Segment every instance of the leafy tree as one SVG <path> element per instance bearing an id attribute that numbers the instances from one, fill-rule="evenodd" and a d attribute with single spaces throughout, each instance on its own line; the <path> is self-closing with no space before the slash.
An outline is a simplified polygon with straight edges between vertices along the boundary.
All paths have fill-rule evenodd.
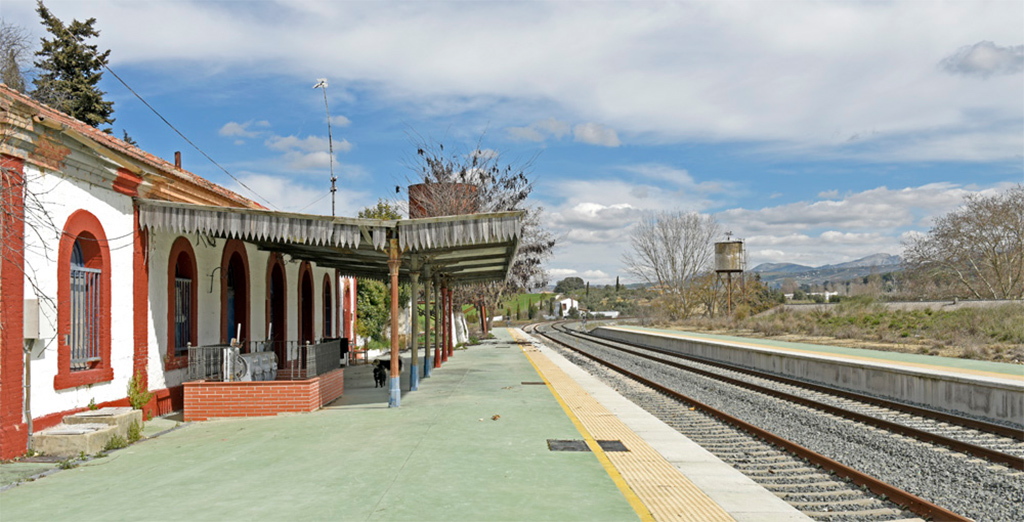
<path id="1" fill-rule="evenodd" d="M 359 218 L 369 219 L 398 220 L 402 219 L 401 213 L 397 205 L 381 198 L 376 205 L 362 209 L 357 214 Z"/>
<path id="2" fill-rule="evenodd" d="M 11 24 L 4 20 L 0 19 L 0 83 L 4 83 L 9 87 L 23 93 L 26 91 L 26 85 L 25 70 L 27 65 L 31 42 L 31 38 L 25 29 L 19 26 Z"/>
<path id="3" fill-rule="evenodd" d="M 554 291 L 559 294 L 566 294 L 585 287 L 585 283 L 583 279 L 579 277 L 568 277 L 557 282 Z"/>
<path id="4" fill-rule="evenodd" d="M 379 341 L 383 340 L 385 336 L 385 331 L 390 324 L 391 295 L 387 284 L 380 281 L 369 279 L 361 279 L 357 287 L 357 326 L 358 332 L 361 336 Z M 375 206 L 365 208 L 358 212 L 358 217 L 369 219 L 401 219 L 401 215 L 396 206 L 381 198 Z M 404 308 L 411 298 L 411 288 L 403 283 L 399 288 L 399 306 Z"/>
<path id="5" fill-rule="evenodd" d="M 989 196 L 975 194 L 967 196 L 961 207 L 937 219 L 929 232 L 905 243 L 904 260 L 912 271 L 929 278 L 949 278 L 958 283 L 960 292 L 978 299 L 1024 299 L 1024 185 L 1018 184 L 1007 191 Z"/>
<path id="6" fill-rule="evenodd" d="M 99 52 L 96 45 L 87 44 L 86 40 L 99 35 L 99 31 L 94 28 L 96 18 L 90 18 L 84 22 L 75 20 L 66 25 L 46 8 L 42 1 L 38 0 L 36 10 L 52 38 L 41 39 L 41 49 L 35 53 L 39 60 L 34 63 L 39 73 L 33 81 L 35 88 L 31 94 L 33 98 L 70 115 L 94 127 L 113 123 L 113 102 L 104 100 L 105 92 L 101 91 L 98 86 L 103 74 L 102 70 L 107 64 L 110 51 Z"/>

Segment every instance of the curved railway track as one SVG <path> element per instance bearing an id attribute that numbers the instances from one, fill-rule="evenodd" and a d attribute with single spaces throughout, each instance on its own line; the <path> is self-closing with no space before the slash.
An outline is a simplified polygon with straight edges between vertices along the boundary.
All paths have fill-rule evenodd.
<path id="1" fill-rule="evenodd" d="M 1021 434 L 1004 426 L 995 426 L 852 394 L 833 394 L 834 390 L 735 368 L 724 368 L 678 354 L 618 343 L 546 325 L 539 334 L 571 352 L 569 357 L 678 430 L 810 516 L 820 520 L 893 520 L 910 516 L 901 506 L 921 517 L 939 520 L 966 520 L 1019 519 L 1024 492 L 1022 473 L 1024 446 Z M 951 468 L 964 469 L 967 476 L 979 476 L 977 489 L 988 490 L 993 482 L 1000 483 L 1002 503 L 993 507 L 992 495 L 979 495 L 976 503 L 967 495 L 955 493 L 952 501 L 939 493 L 937 503 L 924 499 L 937 497 L 931 489 L 920 496 L 885 482 L 905 483 L 911 491 L 927 470 L 938 473 L 934 480 L 944 480 Z M 915 457 L 901 466 L 903 475 L 918 475 L 916 479 L 901 478 L 899 469 L 892 473 L 869 463 L 883 453 L 918 455 L 925 447 L 928 458 Z M 785 431 L 816 415 L 810 422 L 824 423 L 824 433 L 783 437 L 771 431 Z M 848 450 L 815 451 L 792 439 L 831 440 L 815 444 L 822 448 L 850 446 Z M 696 387 L 714 406 L 679 390 Z M 751 406 L 773 411 L 772 415 L 749 415 Z M 873 468 L 878 478 L 856 468 Z M 735 409 L 724 401 L 725 397 L 739 405 Z M 846 465 L 839 461 L 854 461 L 860 465 Z M 614 372 L 598 370 L 595 364 Z"/>

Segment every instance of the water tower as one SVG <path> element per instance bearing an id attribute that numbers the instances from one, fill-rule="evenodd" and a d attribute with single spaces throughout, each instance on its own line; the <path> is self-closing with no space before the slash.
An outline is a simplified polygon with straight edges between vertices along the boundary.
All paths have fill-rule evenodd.
<path id="1" fill-rule="evenodd" d="M 731 281 L 733 273 L 737 273 L 742 274 L 745 268 L 746 262 L 743 240 L 730 240 L 731 232 L 726 232 L 726 241 L 715 242 L 715 271 L 719 280 L 724 273 L 727 278 L 728 298 L 728 312 L 731 316 L 732 310 L 732 286 Z"/>

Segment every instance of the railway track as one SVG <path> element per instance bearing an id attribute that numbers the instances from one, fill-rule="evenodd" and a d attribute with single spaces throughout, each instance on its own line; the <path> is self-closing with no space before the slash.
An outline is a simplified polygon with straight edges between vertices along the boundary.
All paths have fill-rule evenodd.
<path id="1" fill-rule="evenodd" d="M 1020 520 L 1024 495 L 1024 474 L 1017 470 L 1024 447 L 1018 438 L 1003 436 L 1006 426 L 991 429 L 998 433 L 980 432 L 974 421 L 945 418 L 938 421 L 924 417 L 927 411 L 898 411 L 873 399 L 865 405 L 850 397 L 837 397 L 822 390 L 803 388 L 792 382 L 768 382 L 771 378 L 681 359 L 675 354 L 610 342 L 545 326 L 539 333 L 569 352 L 567 357 L 600 377 L 635 402 L 813 518 L 820 520 L 894 520 L 917 516 L 939 520 Z M 969 431 L 978 432 L 983 445 L 963 441 Z M 963 445 L 976 447 L 964 454 Z"/>

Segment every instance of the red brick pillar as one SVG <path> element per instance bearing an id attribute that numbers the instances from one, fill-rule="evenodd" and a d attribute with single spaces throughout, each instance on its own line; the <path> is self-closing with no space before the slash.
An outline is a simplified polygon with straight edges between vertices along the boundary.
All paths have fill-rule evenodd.
<path id="1" fill-rule="evenodd" d="M 24 392 L 23 387 L 24 357 L 23 344 L 24 286 L 24 160 L 0 154 L 0 210 L 3 214 L 3 226 L 0 233 L 0 283 L 2 290 L 0 297 L 0 375 L 0 459 L 10 459 L 26 453 L 27 448 L 27 427 L 23 419 Z"/>

